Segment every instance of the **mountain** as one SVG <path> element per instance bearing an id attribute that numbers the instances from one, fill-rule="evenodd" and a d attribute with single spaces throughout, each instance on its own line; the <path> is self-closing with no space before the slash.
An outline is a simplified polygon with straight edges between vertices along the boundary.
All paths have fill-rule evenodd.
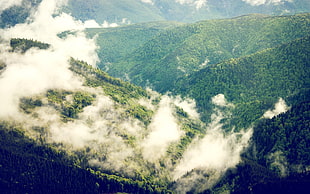
<path id="1" fill-rule="evenodd" d="M 3 8 L 0 9 L 0 28 L 3 28 L 13 26 L 19 23 L 24 23 L 31 13 L 33 11 L 38 7 L 41 2 L 41 0 L 24 0 L 20 1 L 12 1 L 9 3 L 3 3 Z"/>
<path id="2" fill-rule="evenodd" d="M 122 40 L 128 36 L 132 27 L 131 26 L 106 30 L 113 32 L 117 31 L 121 33 L 125 29 L 129 29 L 125 33 L 108 36 L 104 35 L 108 33 L 99 34 L 105 37 L 105 42 L 98 42 L 100 46 L 105 52 L 105 58 L 111 57 L 110 60 L 103 59 L 100 67 L 108 70 L 110 74 L 117 77 L 128 78 L 133 83 L 143 86 L 150 86 L 161 92 L 173 90 L 176 80 L 192 73 L 212 64 L 216 64 L 231 58 L 236 58 L 252 54 L 305 36 L 309 34 L 309 14 L 303 14 L 291 16 L 270 17 L 268 16 L 255 14 L 231 19 L 213 20 L 208 20 L 192 24 L 182 25 L 161 32 L 145 42 L 141 42 L 142 46 L 134 45 L 129 41 L 125 42 L 119 42 L 114 40 Z M 121 51 L 117 56 L 107 54 L 114 48 L 132 48 L 130 53 L 125 52 L 123 56 Z M 139 35 L 136 31 L 132 31 L 132 33 Z M 113 47 L 108 46 L 113 44 Z"/>
<path id="3" fill-rule="evenodd" d="M 18 1 L 2 1 L 0 12 L 9 16 L 1 21 L 0 42 L 0 193 L 7 193 L 276 193 L 307 193 L 310 181 L 309 170 L 310 161 L 309 138 L 310 109 L 309 88 L 309 14 L 305 13 L 296 15 L 272 16 L 257 14 L 244 15 L 229 19 L 212 19 L 189 24 L 169 21 L 158 21 L 111 28 L 102 28 L 93 21 L 79 21 L 70 14 L 70 6 L 64 7 L 68 1 L 50 0 Z M 194 14 L 215 1 L 136 1 L 129 6 L 130 1 L 106 1 L 117 10 L 127 10 L 125 15 L 142 5 L 146 6 L 142 13 L 146 22 L 148 15 L 170 13 L 190 11 Z M 249 8 L 283 7 L 302 1 L 255 1 L 245 0 L 232 4 L 226 4 L 230 1 L 217 1 L 218 4 L 245 6 Z M 101 13 L 92 5 L 100 1 L 89 1 L 89 5 L 81 4 L 80 11 L 85 10 L 84 20 L 93 19 L 87 14 Z M 155 9 L 158 3 L 168 3 L 162 9 Z M 129 82 L 113 77 L 109 73 L 121 77 Z M 216 9 L 209 6 L 208 12 Z M 177 6 L 172 11 L 169 6 Z"/>
<path id="4" fill-rule="evenodd" d="M 31 139 L 25 135 L 24 129 L 5 123 L 1 123 L 0 128 L 2 146 L 0 148 L 1 157 L 0 162 L 1 165 L 0 170 L 1 174 L 0 177 L 1 193 L 22 193 L 26 192 L 33 193 L 92 193 L 115 192 L 125 191 L 128 192 L 151 192 L 152 190 L 150 186 L 140 181 L 135 181 L 118 176 L 100 172 L 89 169 L 82 168 L 73 162 L 77 160 L 69 156 L 63 151 L 56 150 L 55 147 L 48 145 L 43 145 Z"/>
<path id="5" fill-rule="evenodd" d="M 108 74 L 83 62 L 71 58 L 69 70 L 83 82 L 83 86 L 75 89 L 49 89 L 38 94 L 20 97 L 18 102 L 19 110 L 15 117 L 2 118 L 0 127 L 1 139 L 0 182 L 5 193 L 24 192 L 84 192 L 88 193 L 119 192 L 167 193 L 185 191 L 197 193 L 204 192 L 222 192 L 233 191 L 237 193 L 250 192 L 246 188 L 264 192 L 272 189 L 269 185 L 277 181 L 277 189 L 285 191 L 287 184 L 295 191 L 304 191 L 309 180 L 306 169 L 309 163 L 309 146 L 305 138 L 310 137 L 307 128 L 309 121 L 309 95 L 297 89 L 309 83 L 307 63 L 301 68 L 298 61 L 293 61 L 282 68 L 284 73 L 293 72 L 286 88 L 295 88 L 294 95 L 286 99 L 291 103 L 291 109 L 272 119 L 256 119 L 253 135 L 252 144 L 247 144 L 253 130 L 235 132 L 235 123 L 231 120 L 240 110 L 241 105 L 250 103 L 231 98 L 232 94 L 237 91 L 239 84 L 226 88 L 224 79 L 221 88 L 217 92 L 222 92 L 229 97 L 226 101 L 223 94 L 212 97 L 213 109 L 210 123 L 202 123 L 193 109 L 192 101 L 156 93 L 109 76 Z M 239 59 L 233 59 L 221 64 L 196 72 L 195 78 L 206 77 L 210 80 L 219 75 L 217 69 L 223 71 L 221 75 L 225 77 L 227 73 L 239 72 L 238 77 L 230 76 L 232 82 L 249 76 L 248 70 L 255 74 L 256 68 L 265 74 L 260 74 L 247 81 L 255 91 L 262 91 L 253 96 L 254 102 L 260 104 L 259 99 L 266 99 L 264 89 L 255 87 L 255 80 L 264 78 L 270 74 L 274 74 L 278 64 L 282 64 L 285 56 L 296 55 L 296 60 L 304 61 L 309 43 L 309 36 Z M 50 49 L 51 45 L 37 41 L 15 38 L 10 41 L 12 55 L 17 52 L 19 57 L 26 57 L 30 52 Z M 272 67 L 267 68 L 258 61 L 266 60 L 271 56 L 277 56 L 278 62 Z M 217 163 L 202 167 L 194 161 L 212 161 L 210 153 Z M 1 75 L 7 77 L 5 73 L 10 67 L 3 63 L 1 67 Z M 188 94 L 194 94 L 199 85 L 194 85 L 188 88 Z M 305 70 L 303 80 L 295 81 L 300 70 Z M 279 95 L 282 90 L 276 90 L 275 96 Z M 281 178 L 283 172 L 290 177 Z M 225 167 L 218 166 L 220 159 Z M 274 93 L 268 92 L 268 98 L 272 97 Z M 236 159 L 242 163 L 230 163 Z M 245 92 L 250 93 L 250 89 L 243 88 Z M 243 65 L 252 60 L 252 65 Z M 278 84 L 284 87 L 280 79 Z M 203 85 L 212 90 L 212 86 Z M 217 149 L 217 153 L 213 153 L 212 149 Z M 237 159 L 240 153 L 243 159 Z M 282 163 L 275 163 L 280 158 Z M 207 92 L 204 96 L 209 97 Z M 215 72 L 209 74 L 210 70 Z"/>
<path id="6" fill-rule="evenodd" d="M 190 22 L 209 19 L 222 18 L 228 18 L 253 13 L 257 13 L 273 15 L 282 15 L 309 12 L 310 8 L 310 3 L 306 0 L 297 0 L 291 1 L 287 0 L 275 1 L 263 1 L 241 0 L 190 0 L 119 0 L 115 1 L 101 0 L 92 0 L 87 2 L 80 0 L 70 0 L 67 10 L 77 18 L 84 20 L 94 19 L 100 24 L 107 20 L 110 23 L 122 23 L 122 20 L 125 18 L 132 23 L 136 23 L 167 20 L 169 21 Z"/>
<path id="7" fill-rule="evenodd" d="M 100 25 L 106 22 L 111 23 L 115 23 L 119 25 L 134 23 L 162 21 L 194 22 L 209 19 L 229 18 L 244 15 L 256 13 L 272 15 L 291 15 L 299 13 L 305 13 L 310 11 L 310 4 L 308 0 L 275 0 L 265 1 L 243 0 L 168 0 L 117 0 L 113 1 L 105 0 L 91 0 L 87 1 L 77 0 L 69 0 L 67 5 L 60 9 L 74 17 L 83 21 L 94 20 Z M 1 28 L 14 25 L 25 22 L 26 20 L 43 0 L 22 0 L 20 1 L 11 1 L 7 3 L 3 3 L 0 13 Z M 67 1 L 60 1 L 59 4 L 63 4 Z"/>
<path id="8" fill-rule="evenodd" d="M 45 89 L 37 94 L 24 95 L 17 99 L 18 109 L 14 117 L 1 115 L 1 123 L 0 127 L 1 139 L 0 182 L 5 193 L 24 192 L 78 192 L 82 190 L 88 193 L 117 192 L 130 192 L 170 193 L 168 185 L 171 181 L 171 168 L 176 165 L 194 137 L 202 134 L 204 125 L 195 114 L 190 111 L 191 103 L 176 97 L 163 96 L 153 91 L 147 91 L 142 88 L 109 76 L 104 72 L 85 63 L 71 58 L 69 69 L 83 84 L 76 88 L 67 89 L 55 88 Z M 44 53 L 51 49 L 51 45 L 37 41 L 15 38 L 10 41 L 11 48 L 7 54 L 27 60 L 27 55 Z M 1 63 L 1 70 L 1 87 L 10 70 L 14 64 Z"/>
<path id="9" fill-rule="evenodd" d="M 236 117 L 239 122 L 250 123 L 257 119 L 270 107 L 280 98 L 288 99 L 293 96 L 305 96 L 309 88 L 310 79 L 309 74 L 309 36 L 289 42 L 274 48 L 264 50 L 254 54 L 240 58 L 228 60 L 218 64 L 211 65 L 195 73 L 187 78 L 181 79 L 177 87 L 178 92 L 196 99 L 198 105 L 203 112 L 209 110 L 210 100 L 213 95 L 217 93 L 223 93 L 231 101 L 237 105 L 235 112 Z"/>
<path id="10" fill-rule="evenodd" d="M 96 36 L 96 42 L 100 48 L 97 50 L 100 61 L 99 67 L 105 69 L 109 68 L 108 64 L 112 64 L 116 62 L 120 61 L 125 57 L 129 56 L 137 48 L 141 47 L 145 43 L 162 32 L 168 29 L 173 28 L 177 26 L 183 25 L 183 23 L 163 21 L 161 22 L 152 22 L 148 23 L 136 24 L 114 28 L 90 28 L 86 29 L 86 32 L 90 38 Z"/>

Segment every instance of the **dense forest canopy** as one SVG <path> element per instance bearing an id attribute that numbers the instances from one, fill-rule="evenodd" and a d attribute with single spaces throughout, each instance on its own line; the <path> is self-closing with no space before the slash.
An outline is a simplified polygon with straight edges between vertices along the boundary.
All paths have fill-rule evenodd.
<path id="1" fill-rule="evenodd" d="M 19 0 L 0 3 L 0 193 L 307 193 L 310 181 L 310 79 L 309 64 L 310 26 L 309 1 L 301 0 L 257 1 L 245 0 L 202 1 L 156 0 L 119 0 L 115 1 L 95 0 L 88 1 L 72 0 Z"/>

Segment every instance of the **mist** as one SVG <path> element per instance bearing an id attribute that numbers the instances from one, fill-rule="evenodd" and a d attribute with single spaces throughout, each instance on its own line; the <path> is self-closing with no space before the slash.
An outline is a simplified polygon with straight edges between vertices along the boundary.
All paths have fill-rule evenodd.
<path id="1" fill-rule="evenodd" d="M 253 132 L 252 129 L 243 130 L 239 132 L 232 131 L 227 133 L 222 129 L 223 125 L 222 121 L 228 113 L 217 107 L 228 107 L 233 105 L 227 102 L 223 94 L 212 97 L 212 101 L 215 106 L 211 118 L 212 120 L 206 128 L 206 132 L 203 138 L 197 138 L 193 140 L 183 155 L 183 157 L 173 172 L 173 179 L 178 182 L 176 190 L 181 193 L 194 190 L 196 192 L 201 192 L 211 187 L 218 182 L 227 169 L 235 167 L 241 160 L 240 155 L 248 146 Z M 196 182 L 198 180 L 201 182 Z"/>
<path id="2" fill-rule="evenodd" d="M 272 119 L 274 117 L 279 115 L 279 114 L 287 112 L 289 109 L 289 107 L 287 106 L 285 101 L 281 98 L 280 97 L 277 103 L 276 103 L 274 108 L 273 110 L 269 110 L 264 113 L 263 117 L 266 118 Z"/>
<path id="3" fill-rule="evenodd" d="M 57 13 L 59 6 L 64 5 L 65 1 L 52 1 L 44 0 L 39 6 L 37 11 L 32 14 L 29 19 L 30 22 L 19 24 L 10 28 L 0 30 L 0 35 L 2 38 L 0 58 L 3 63 L 6 64 L 6 70 L 1 74 L 0 85 L 0 93 L 6 95 L 1 95 L 0 99 L 1 107 L 6 107 L 1 109 L 0 113 L 0 117 L 9 116 L 13 116 L 18 113 L 18 108 L 19 98 L 26 96 L 39 94 L 51 88 L 68 89 L 76 89 L 81 87 L 82 82 L 68 70 L 70 56 L 85 61 L 94 66 L 99 61 L 96 52 L 97 47 L 94 39 L 87 39 L 85 35 L 82 31 L 84 29 L 83 24 L 66 14 L 61 14 L 54 17 L 52 15 Z M 29 50 L 24 54 L 20 53 L 10 52 L 9 41 L 12 38 L 21 38 L 34 39 L 52 45 L 48 50 L 40 50 L 33 48 Z M 76 35 L 68 35 L 64 40 L 57 36 L 60 32 L 76 30 Z"/>
<path id="4" fill-rule="evenodd" d="M 180 5 L 187 4 L 193 6 L 195 6 L 197 10 L 205 6 L 206 6 L 207 2 L 207 0 L 175 0 L 176 2 L 182 4 Z"/>
<path id="5" fill-rule="evenodd" d="M 83 78 L 75 74 L 69 70 L 71 57 L 82 60 L 95 67 L 99 60 L 96 51 L 97 47 L 96 40 L 87 38 L 83 30 L 87 27 L 105 27 L 93 21 L 82 22 L 65 13 L 60 13 L 60 8 L 65 5 L 67 1 L 53 0 L 43 0 L 36 11 L 31 14 L 26 23 L 18 24 L 13 27 L 0 30 L 1 42 L 0 61 L 7 65 L 0 75 L 0 119 L 21 123 L 26 130 L 26 134 L 34 139 L 43 138 L 46 143 L 54 144 L 68 153 L 82 152 L 85 156 L 86 164 L 104 170 L 110 170 L 128 176 L 135 176 L 136 172 L 144 172 L 146 176 L 156 172 L 156 178 L 163 178 L 177 182 L 176 191 L 190 191 L 199 180 L 204 180 L 206 184 L 200 185 L 199 191 L 210 188 L 220 179 L 227 169 L 235 167 L 241 160 L 240 155 L 247 147 L 252 133 L 251 129 L 235 132 L 224 132 L 222 120 L 229 115 L 234 105 L 228 102 L 223 94 L 219 94 L 211 99 L 215 107 L 211 118 L 212 122 L 206 125 L 204 134 L 199 137 L 195 137 L 185 150 L 181 159 L 172 165 L 172 156 L 168 152 L 170 146 L 180 144 L 181 139 L 186 133 L 182 129 L 182 121 L 178 118 L 177 109 L 182 109 L 188 116 L 188 120 L 200 121 L 200 116 L 196 109 L 196 102 L 191 99 L 184 99 L 179 96 L 161 95 L 154 91 L 146 90 L 150 98 L 138 99 L 136 102 L 153 112 L 150 124 L 146 124 L 137 119 L 126 114 L 126 108 L 114 101 L 102 91 L 102 88 L 92 88 L 85 86 Z M 94 96 L 94 101 L 80 112 L 75 119 L 64 122 L 57 108 L 49 103 L 46 94 L 49 89 L 63 90 L 74 92 L 81 91 L 86 92 Z M 9 42 L 10 38 L 24 38 L 37 40 L 51 45 L 49 49 L 43 50 L 32 48 L 24 53 L 10 52 Z M 26 114 L 20 110 L 20 100 L 24 97 L 37 97 L 41 99 L 43 105 L 35 108 L 31 114 Z M 189 1 L 197 6 L 203 6 L 207 1 Z M 70 102 L 71 94 L 67 94 L 63 103 Z M 44 129 L 44 133 L 33 129 L 40 128 Z M 159 167 L 164 160 L 165 168 Z M 158 104 L 154 103 L 154 99 L 160 99 Z M 58 35 L 65 32 L 65 36 Z M 154 165 L 156 169 L 149 168 Z"/>
<path id="6" fill-rule="evenodd" d="M 146 3 L 153 5 L 154 4 L 152 0 L 141 0 L 141 2 Z"/>
<path id="7" fill-rule="evenodd" d="M 294 0 L 241 0 L 253 6 L 257 6 L 267 4 L 267 5 L 270 4 L 276 4 L 274 5 L 283 4 L 285 2 L 291 2 Z"/>
<path id="8" fill-rule="evenodd" d="M 146 160 L 153 161 L 157 160 L 165 154 L 168 147 L 170 143 L 178 141 L 183 133 L 180 129 L 173 114 L 172 103 L 171 99 L 167 96 L 163 96 L 160 102 L 158 110 L 154 116 L 152 121 L 148 128 L 150 132 L 147 137 L 142 143 L 143 151 L 143 156 Z"/>
<path id="9" fill-rule="evenodd" d="M 0 0 L 0 13 L 4 10 L 9 8 L 13 6 L 17 6 L 21 5 L 23 0 L 9 0 L 11 1 L 5 0 Z"/>

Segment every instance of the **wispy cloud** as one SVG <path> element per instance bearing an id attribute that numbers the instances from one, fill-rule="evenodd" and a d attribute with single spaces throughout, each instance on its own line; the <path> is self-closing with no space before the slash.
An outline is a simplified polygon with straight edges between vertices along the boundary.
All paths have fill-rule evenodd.
<path id="1" fill-rule="evenodd" d="M 185 4 L 193 6 L 197 7 L 195 8 L 198 9 L 202 8 L 202 7 L 207 5 L 207 1 L 209 0 L 175 0 L 176 2 L 181 4 L 181 5 Z"/>
<path id="2" fill-rule="evenodd" d="M 167 96 L 163 96 L 158 109 L 149 127 L 150 132 L 147 137 L 142 143 L 143 151 L 143 155 L 145 159 L 151 161 L 155 161 L 159 159 L 164 156 L 170 143 L 178 141 L 183 134 L 178 124 L 176 119 L 173 114 L 174 110 L 173 111 L 172 100 Z"/>
<path id="3" fill-rule="evenodd" d="M 50 88 L 59 88 L 66 89 L 79 87 L 81 84 L 68 68 L 69 67 L 68 60 L 72 57 L 86 61 L 95 66 L 99 58 L 96 53 L 96 47 L 95 40 L 86 38 L 86 36 L 82 31 L 84 28 L 84 24 L 76 20 L 69 15 L 62 13 L 54 17 L 53 14 L 56 14 L 60 6 L 64 5 L 65 1 L 59 1 L 43 0 L 39 6 L 37 11 L 30 16 L 28 23 L 20 24 L 10 28 L 0 30 L 0 35 L 4 40 L 2 42 L 0 58 L 7 66 L 0 79 L 0 93 L 6 95 L 1 95 L 1 107 L 0 116 L 13 115 L 18 112 L 18 101 L 20 97 L 38 94 Z M 43 50 L 31 49 L 24 54 L 9 52 L 8 42 L 12 38 L 25 38 L 38 40 L 52 45 L 49 50 Z M 57 36 L 60 32 L 76 30 L 76 33 L 68 36 L 62 39 Z"/>
<path id="4" fill-rule="evenodd" d="M 274 108 L 273 110 L 269 110 L 265 112 L 263 116 L 264 118 L 268 118 L 270 119 L 282 113 L 284 113 L 289 110 L 289 108 L 286 104 L 284 100 L 281 98 L 280 97 L 277 103 L 276 103 Z"/>
<path id="5" fill-rule="evenodd" d="M 224 172 L 229 168 L 235 167 L 241 160 L 240 155 L 248 145 L 250 139 L 252 135 L 252 128 L 244 131 L 225 133 L 222 128 L 223 124 L 221 122 L 225 114 L 219 109 L 215 109 L 215 112 L 212 116 L 212 122 L 207 127 L 205 136 L 201 139 L 198 138 L 193 141 L 185 152 L 182 159 L 173 172 L 173 177 L 177 182 L 177 190 L 181 192 L 185 192 L 193 189 L 197 192 L 200 192 L 213 186 L 219 179 Z M 228 105 L 222 94 L 214 97 L 213 99 L 213 103 L 218 106 Z M 208 184 L 202 185 L 196 182 L 196 180 L 203 180 Z M 193 188 L 198 184 L 201 190 L 199 190 Z M 203 176 L 203 174 L 208 174 L 208 176 Z M 186 175 L 187 173 L 191 174 Z"/>
<path id="6" fill-rule="evenodd" d="M 0 13 L 4 10 L 9 8 L 13 6 L 17 6 L 21 5 L 23 0 L 0 0 Z"/>
<path id="7" fill-rule="evenodd" d="M 151 0 L 141 0 L 141 2 L 146 3 L 153 5 L 155 3 Z"/>
<path id="8" fill-rule="evenodd" d="M 181 123 L 176 114 L 176 105 L 188 113 L 190 119 L 199 119 L 194 100 L 173 97 L 166 95 L 162 96 L 152 91 L 148 91 L 150 95 L 161 99 L 158 105 L 151 103 L 153 99 L 145 99 L 138 101 L 147 109 L 152 110 L 154 114 L 149 125 L 146 125 L 136 118 L 128 116 L 123 107 L 118 105 L 100 89 L 89 88 L 83 85 L 82 78 L 75 75 L 68 69 L 70 57 L 83 60 L 94 66 L 99 61 L 96 52 L 97 47 L 94 39 L 88 39 L 83 31 L 87 27 L 93 27 L 102 26 L 93 21 L 81 22 L 67 14 L 59 12 L 61 6 L 65 5 L 66 1 L 48 0 L 43 0 L 36 11 L 30 17 L 27 23 L 17 25 L 8 29 L 0 29 L 0 36 L 2 37 L 0 57 L 1 61 L 8 66 L 1 72 L 0 83 L 0 119 L 10 119 L 24 124 L 30 133 L 38 133 L 31 129 L 35 126 L 40 126 L 45 129 L 46 141 L 50 143 L 60 143 L 66 150 L 75 151 L 90 149 L 85 154 L 90 165 L 95 165 L 103 169 L 109 169 L 128 174 L 137 169 L 147 173 L 151 171 L 148 164 L 158 165 L 160 160 L 170 157 L 167 151 L 171 144 L 178 143 L 184 134 L 180 127 Z M 214 184 L 227 169 L 235 166 L 240 160 L 240 154 L 247 146 L 252 133 L 251 129 L 238 132 L 225 133 L 222 128 L 222 121 L 225 117 L 224 108 L 234 108 L 221 93 L 211 99 L 216 107 L 212 116 L 212 121 L 207 127 L 204 137 L 194 139 L 185 152 L 182 159 L 174 167 L 171 163 L 168 169 L 164 169 L 167 173 L 158 172 L 158 176 L 170 176 L 179 183 L 177 190 L 187 184 L 187 189 L 193 188 L 189 181 L 193 183 L 203 177 L 203 173 L 209 173 L 208 182 L 203 188 L 208 188 Z M 78 114 L 78 118 L 69 122 L 63 122 L 59 113 L 54 107 L 50 105 L 44 94 L 50 89 L 78 91 L 85 91 L 95 96 L 92 104 L 84 108 L 82 112 Z M 41 50 L 33 48 L 24 53 L 9 52 L 9 42 L 10 38 L 25 38 L 38 40 L 50 44 L 50 48 L 46 50 Z M 42 100 L 42 106 L 35 109 L 32 116 L 21 113 L 19 107 L 21 97 L 41 96 Z M 58 35 L 63 32 L 71 32 L 61 39 Z M 199 2 L 203 3 L 208 1 L 186 1 L 192 3 Z M 188 172 L 193 172 L 188 176 L 184 176 Z M 65 100 L 70 101 L 67 95 Z"/>
<path id="9" fill-rule="evenodd" d="M 274 4 L 276 5 L 281 4 L 285 2 L 293 2 L 293 0 L 241 0 L 253 6 L 265 5 L 265 4 L 269 5 L 270 4 Z"/>

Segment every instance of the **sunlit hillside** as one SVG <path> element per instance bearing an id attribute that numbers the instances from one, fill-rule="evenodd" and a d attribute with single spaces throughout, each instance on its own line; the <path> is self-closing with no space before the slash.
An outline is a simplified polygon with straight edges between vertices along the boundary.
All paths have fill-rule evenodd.
<path id="1" fill-rule="evenodd" d="M 0 0 L 0 193 L 99 193 L 178 193 L 308 193 L 310 181 L 310 49 L 310 29 L 309 0 L 221 0 L 117 0 L 113 1 L 97 0 L 86 1 L 74 0 Z"/>

